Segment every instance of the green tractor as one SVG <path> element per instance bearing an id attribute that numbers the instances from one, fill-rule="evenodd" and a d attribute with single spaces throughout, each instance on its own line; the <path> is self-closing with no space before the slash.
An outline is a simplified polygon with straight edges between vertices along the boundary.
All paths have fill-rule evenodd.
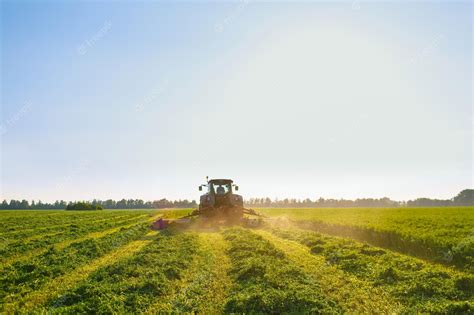
<path id="1" fill-rule="evenodd" d="M 224 220 L 230 222 L 234 222 L 242 219 L 246 210 L 243 205 L 243 200 L 242 196 L 234 193 L 234 190 L 238 192 L 238 186 L 233 184 L 233 181 L 229 179 L 213 179 L 207 181 L 207 184 L 201 185 L 198 187 L 201 192 L 205 187 L 208 191 L 200 197 L 199 209 L 195 210 L 193 213 L 207 219 L 211 219 Z"/>
<path id="2" fill-rule="evenodd" d="M 228 179 L 213 179 L 209 180 L 206 176 L 207 183 L 199 186 L 199 191 L 203 191 L 203 187 L 208 191 L 200 197 L 199 208 L 194 210 L 187 216 L 174 220 L 168 220 L 160 219 L 153 223 L 152 228 L 160 230 L 165 228 L 169 225 L 174 223 L 178 225 L 188 225 L 193 217 L 198 218 L 199 222 L 204 223 L 204 225 L 215 225 L 220 223 L 227 224 L 237 224 L 242 223 L 249 226 L 256 226 L 260 224 L 262 215 L 251 209 L 244 208 L 243 200 L 242 196 L 234 193 L 234 190 L 238 192 L 238 186 L 234 184 L 232 180 Z"/>

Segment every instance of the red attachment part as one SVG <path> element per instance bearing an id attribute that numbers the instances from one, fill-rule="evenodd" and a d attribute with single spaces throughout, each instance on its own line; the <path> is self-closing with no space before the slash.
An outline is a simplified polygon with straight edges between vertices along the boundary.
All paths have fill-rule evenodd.
<path id="1" fill-rule="evenodd" d="M 166 228 L 168 226 L 169 222 L 168 220 L 164 220 L 163 218 L 159 218 L 159 219 L 152 223 L 152 229 L 155 230 L 162 230 Z"/>

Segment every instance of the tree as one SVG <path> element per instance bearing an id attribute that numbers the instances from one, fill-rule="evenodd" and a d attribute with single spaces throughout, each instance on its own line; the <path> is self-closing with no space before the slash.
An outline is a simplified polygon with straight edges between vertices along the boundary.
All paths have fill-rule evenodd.
<path id="1" fill-rule="evenodd" d="M 28 201 L 23 199 L 20 203 L 19 205 L 20 209 L 29 209 L 29 203 Z"/>
<path id="2" fill-rule="evenodd" d="M 453 198 L 453 201 L 455 205 L 464 206 L 474 206 L 474 189 L 466 189 L 462 191 L 457 195 L 457 196 Z"/>
<path id="3" fill-rule="evenodd" d="M 8 202 L 5 200 L 4 199 L 0 207 L 2 209 L 8 209 L 9 207 Z"/>
<path id="4" fill-rule="evenodd" d="M 124 199 L 121 200 L 116 203 L 116 208 L 119 209 L 126 209 L 127 207 L 127 201 Z"/>
<path id="5" fill-rule="evenodd" d="M 66 210 L 89 210 L 87 211 L 94 210 L 103 210 L 103 208 L 99 205 L 95 205 L 95 206 L 88 202 L 77 202 L 75 203 L 69 203 L 66 208 Z"/>

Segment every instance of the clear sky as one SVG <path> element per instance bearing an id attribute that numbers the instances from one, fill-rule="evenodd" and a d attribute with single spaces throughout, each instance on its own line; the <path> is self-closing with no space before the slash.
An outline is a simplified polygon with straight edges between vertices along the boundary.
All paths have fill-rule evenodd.
<path id="1" fill-rule="evenodd" d="M 400 200 L 418 197 L 450 198 L 461 190 L 473 187 L 472 46 L 472 2 L 373 2 L 353 1 L 333 3 L 312 1 L 296 2 L 261 2 L 247 1 L 222 3 L 192 2 L 73 1 L 1 1 L 1 198 L 55 200 L 140 198 L 150 200 L 161 198 L 199 198 L 197 187 L 206 176 L 232 178 L 238 183 L 245 198 L 256 196 L 310 198 L 388 197 Z"/>

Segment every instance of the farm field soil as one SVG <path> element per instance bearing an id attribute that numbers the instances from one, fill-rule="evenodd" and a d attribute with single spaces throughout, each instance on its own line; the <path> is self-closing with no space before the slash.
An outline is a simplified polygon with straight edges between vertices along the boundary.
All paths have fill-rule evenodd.
<path id="1" fill-rule="evenodd" d="M 422 243 L 429 233 L 424 224 L 424 219 L 442 229 L 474 229 L 471 208 L 445 208 L 446 214 L 439 208 L 434 208 L 431 217 L 429 209 L 411 209 L 413 215 L 391 209 L 382 209 L 379 214 L 373 209 L 339 209 L 332 214 L 342 219 L 332 218 L 329 209 L 264 209 L 265 213 L 275 218 L 258 228 L 220 227 L 213 230 L 180 230 L 150 231 L 150 222 L 161 216 L 169 218 L 181 217 L 190 210 L 120 211 L 70 212 L 66 211 L 0 211 L 1 250 L 5 255 L 0 262 L 0 313 L 49 313 L 54 314 L 155 312 L 246 313 L 378 313 L 382 314 L 409 313 L 469 314 L 474 312 L 474 276 L 469 264 L 469 252 L 456 252 L 462 263 L 437 262 L 432 256 L 421 259 L 383 242 L 375 246 L 361 240 L 360 235 L 337 233 L 335 227 L 345 226 L 376 231 L 379 237 L 405 220 L 409 227 L 402 231 L 418 244 L 457 246 L 466 241 L 452 233 L 431 232 L 434 243 Z M 384 219 L 374 220 L 375 213 Z M 345 218 L 346 212 L 353 220 Z"/>

